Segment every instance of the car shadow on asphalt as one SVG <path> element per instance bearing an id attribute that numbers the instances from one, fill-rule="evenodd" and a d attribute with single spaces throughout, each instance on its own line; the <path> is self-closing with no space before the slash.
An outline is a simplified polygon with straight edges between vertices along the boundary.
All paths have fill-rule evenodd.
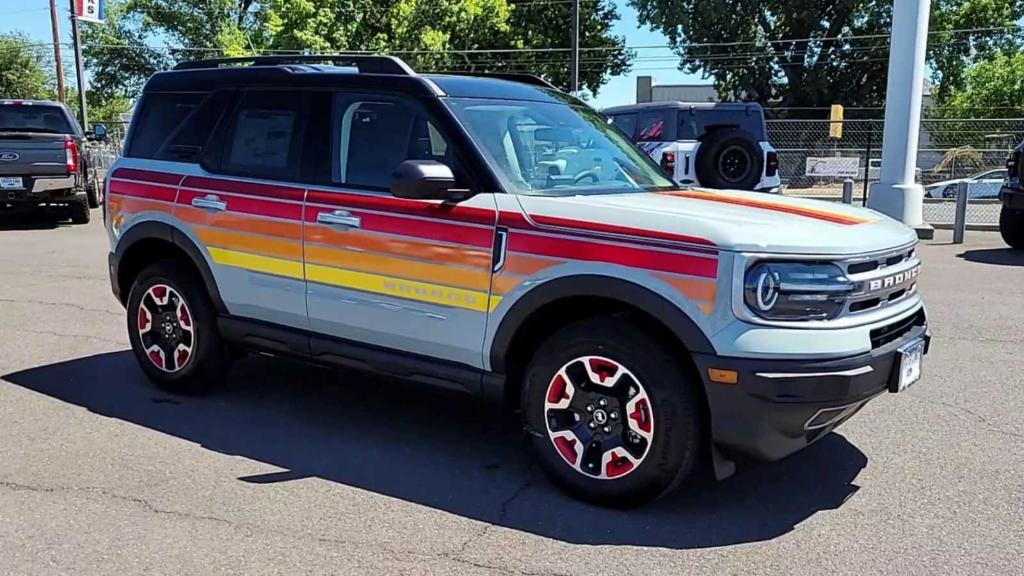
<path id="1" fill-rule="evenodd" d="M 62 224 L 56 216 L 48 213 L 41 213 L 5 211 L 0 204 L 0 231 L 33 230 L 43 230 L 54 229 L 58 227 Z"/>
<path id="2" fill-rule="evenodd" d="M 1007 248 L 992 248 L 988 249 L 980 249 L 968 250 L 959 254 L 958 257 L 971 262 L 1007 266 L 1020 266 L 1024 267 L 1024 251 L 1020 251 Z"/>
<path id="3" fill-rule="evenodd" d="M 842 436 L 832 433 L 811 447 L 779 463 L 743 465 L 733 479 L 683 488 L 644 508 L 627 511 L 603 509 L 575 501 L 558 492 L 536 469 L 523 434 L 510 418 L 472 398 L 409 384 L 337 372 L 257 356 L 237 363 L 226 390 L 206 397 L 180 397 L 161 392 L 147 381 L 129 350 L 77 359 L 9 374 L 3 380 L 91 411 L 194 442 L 210 450 L 263 462 L 287 470 L 238 479 L 249 483 L 272 484 L 300 478 L 317 477 L 516 530 L 576 544 L 627 545 L 684 549 L 713 547 L 768 540 L 784 534 L 819 511 L 837 509 L 858 490 L 854 481 L 867 462 L 866 456 Z"/>

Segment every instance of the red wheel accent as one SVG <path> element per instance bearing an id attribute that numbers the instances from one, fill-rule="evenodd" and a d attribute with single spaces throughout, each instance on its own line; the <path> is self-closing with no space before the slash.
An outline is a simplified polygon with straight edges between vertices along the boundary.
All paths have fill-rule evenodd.
<path id="1" fill-rule="evenodd" d="M 554 437 L 553 441 L 557 449 L 565 460 L 571 465 L 575 466 L 579 457 L 576 450 L 577 440 L 562 436 Z"/>
<path id="2" fill-rule="evenodd" d="M 633 412 L 629 414 L 629 418 L 635 422 L 638 429 L 649 434 L 651 431 L 651 420 L 649 416 L 650 410 L 646 398 L 641 398 L 636 401 Z"/>
<path id="3" fill-rule="evenodd" d="M 178 314 L 179 322 L 183 328 L 191 328 L 191 318 L 188 309 L 183 305 L 179 306 Z"/>
<path id="4" fill-rule="evenodd" d="M 159 350 L 155 349 L 149 351 L 148 355 L 153 364 L 162 370 L 166 370 L 164 363 L 164 359 L 162 354 Z"/>
<path id="5" fill-rule="evenodd" d="M 588 362 L 591 370 L 598 376 L 600 383 L 604 383 L 610 378 L 618 374 L 620 369 L 619 365 L 603 358 L 591 357 Z"/>
<path id="6" fill-rule="evenodd" d="M 547 401 L 552 404 L 557 404 L 566 399 L 571 398 L 567 392 L 567 382 L 561 374 L 557 374 L 549 386 Z"/>
<path id="7" fill-rule="evenodd" d="M 158 304 L 162 304 L 166 302 L 167 296 L 167 289 L 165 286 L 159 285 L 151 288 L 150 292 Z"/>
<path id="8" fill-rule="evenodd" d="M 172 373 L 181 371 L 191 359 L 192 351 L 196 345 L 196 332 L 191 312 L 186 301 L 175 288 L 163 284 L 157 284 L 150 287 L 143 296 L 139 304 L 137 319 L 137 332 L 146 355 L 152 363 L 162 371 Z"/>
<path id="9" fill-rule="evenodd" d="M 605 475 L 609 478 L 615 478 L 623 475 L 634 469 L 635 465 L 630 459 L 615 451 L 611 451 L 611 456 L 605 467 Z"/>
<path id="10" fill-rule="evenodd" d="M 176 356 L 176 368 L 179 368 L 185 365 L 190 355 L 190 350 L 186 348 L 182 347 L 177 351 Z"/>
<path id="11" fill-rule="evenodd" d="M 139 309 L 138 320 L 138 328 L 141 334 L 142 333 L 148 330 L 151 323 L 151 319 L 149 314 L 147 310 L 144 306 L 140 305 Z"/>

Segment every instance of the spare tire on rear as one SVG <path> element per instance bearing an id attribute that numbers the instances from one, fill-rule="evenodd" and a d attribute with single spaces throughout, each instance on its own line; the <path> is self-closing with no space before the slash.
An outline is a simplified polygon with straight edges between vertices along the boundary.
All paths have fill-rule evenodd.
<path id="1" fill-rule="evenodd" d="M 703 187 L 748 190 L 755 190 L 760 181 L 764 168 L 764 155 L 758 142 L 750 133 L 738 128 L 725 128 L 711 132 L 703 139 L 697 152 L 695 165 L 698 180 Z"/>

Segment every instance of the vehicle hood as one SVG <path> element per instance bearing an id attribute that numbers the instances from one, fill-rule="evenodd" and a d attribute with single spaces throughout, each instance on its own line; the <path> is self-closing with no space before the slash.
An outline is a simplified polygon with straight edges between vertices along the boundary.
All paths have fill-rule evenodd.
<path id="1" fill-rule="evenodd" d="M 913 229 L 878 212 L 835 202 L 777 196 L 751 192 L 684 189 L 679 191 L 562 197 L 538 196 L 518 196 L 522 207 L 535 226 L 558 228 L 572 227 L 574 221 L 589 229 L 615 234 L 663 240 L 676 238 L 681 241 L 715 246 L 723 250 L 791 254 L 847 255 L 880 251 L 916 242 L 917 236 Z"/>

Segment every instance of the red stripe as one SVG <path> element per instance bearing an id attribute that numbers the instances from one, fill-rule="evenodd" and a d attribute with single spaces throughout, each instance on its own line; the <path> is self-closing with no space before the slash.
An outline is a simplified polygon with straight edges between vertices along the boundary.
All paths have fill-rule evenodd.
<path id="1" fill-rule="evenodd" d="M 388 196 L 375 196 L 310 190 L 307 197 L 309 203 L 377 210 L 423 217 L 444 219 L 477 224 L 493 225 L 496 217 L 494 210 L 474 207 L 464 207 L 448 204 L 424 201 L 407 200 Z"/>
<path id="2" fill-rule="evenodd" d="M 537 215 L 531 217 L 535 222 L 542 225 L 554 226 L 583 231 L 616 234 L 642 238 L 703 245 L 708 246 L 716 246 L 709 240 L 697 237 L 615 225 L 606 224 L 597 222 L 582 221 Z"/>
<path id="3" fill-rule="evenodd" d="M 227 203 L 227 211 L 235 213 L 241 213 L 295 220 L 301 220 L 303 207 L 299 204 L 293 204 L 281 202 L 236 196 L 220 198 Z M 199 192 L 181 189 L 178 199 L 178 204 L 191 205 L 193 198 L 206 196 L 207 192 Z"/>
<path id="4" fill-rule="evenodd" d="M 111 174 L 111 178 L 119 178 L 147 182 L 177 186 L 182 178 L 181 174 L 158 172 L 128 168 L 119 168 Z"/>
<path id="5" fill-rule="evenodd" d="M 187 176 L 181 186 L 186 187 L 218 192 L 252 195 L 302 202 L 305 194 L 304 188 L 300 188 L 233 180 L 220 179 L 192 176 Z"/>
<path id="6" fill-rule="evenodd" d="M 360 217 L 361 221 L 360 230 L 378 232 L 438 241 L 462 244 L 485 248 L 490 248 L 493 244 L 493 230 L 489 228 L 481 228 L 437 221 L 430 221 L 388 216 L 355 210 L 350 210 L 352 215 Z M 306 222 L 315 223 L 320 212 L 331 212 L 332 209 L 309 206 L 305 214 Z"/>
<path id="7" fill-rule="evenodd" d="M 171 202 L 175 202 L 176 189 L 172 187 L 159 186 L 137 183 L 111 180 L 109 191 L 111 195 L 119 195 L 150 199 Z"/>
<path id="8" fill-rule="evenodd" d="M 708 278 L 717 278 L 718 259 L 657 251 L 563 238 L 557 238 L 518 233 L 510 234 L 509 251 L 560 258 L 613 263 L 631 267 L 697 276 Z"/>

